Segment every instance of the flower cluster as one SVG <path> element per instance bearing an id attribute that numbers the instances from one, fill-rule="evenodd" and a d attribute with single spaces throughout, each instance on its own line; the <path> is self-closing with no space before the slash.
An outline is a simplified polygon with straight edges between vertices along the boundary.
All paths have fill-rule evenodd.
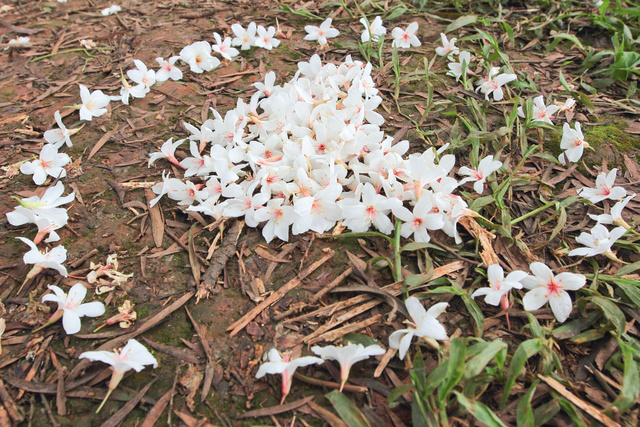
<path id="1" fill-rule="evenodd" d="M 295 78 L 281 86 L 275 84 L 275 73 L 269 72 L 248 103 L 239 98 L 236 109 L 227 111 L 224 116 L 212 109 L 213 118 L 207 120 L 198 128 L 185 122 L 191 156 L 179 161 L 175 156 L 176 148 L 187 141 L 169 139 L 158 153 L 151 154 L 149 164 L 164 158 L 185 170 L 184 178 L 194 177 L 198 180 L 179 179 L 163 173 L 163 181 L 152 188 L 158 196 L 152 205 L 165 195 L 192 210 L 214 217 L 242 217 L 250 227 L 263 223 L 262 234 L 269 243 L 274 237 L 287 241 L 290 233 L 299 234 L 312 230 L 319 233 L 328 232 L 339 220 L 353 232 L 367 231 L 371 226 L 388 235 L 393 231 L 391 213 L 405 221 L 401 234 L 423 242 L 429 241 L 429 231 L 440 229 L 460 242 L 455 226 L 462 216 L 471 214 L 463 200 L 453 193 L 460 183 L 449 175 L 455 164 L 455 156 L 432 149 L 405 157 L 409 141 L 395 141 L 380 130 L 385 120 L 375 110 L 382 100 L 371 78 L 371 66 L 348 58 L 344 63 L 323 65 L 316 54 L 308 62 L 300 62 Z M 490 160 L 492 170 L 481 169 L 471 179 L 478 181 L 477 187 L 482 187 L 487 176 L 494 171 L 493 165 L 502 163 Z"/>

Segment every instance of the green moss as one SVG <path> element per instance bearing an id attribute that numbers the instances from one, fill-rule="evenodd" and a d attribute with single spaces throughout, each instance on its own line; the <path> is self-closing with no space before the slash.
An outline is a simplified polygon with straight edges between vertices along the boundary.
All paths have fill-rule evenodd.
<path id="1" fill-rule="evenodd" d="M 628 124 L 624 121 L 614 121 L 605 125 L 586 127 L 583 130 L 586 141 L 597 151 L 604 145 L 609 144 L 615 146 L 616 150 L 623 153 L 627 153 L 635 150 L 640 149 L 640 139 L 632 135 L 625 132 L 624 129 L 628 128 Z"/>

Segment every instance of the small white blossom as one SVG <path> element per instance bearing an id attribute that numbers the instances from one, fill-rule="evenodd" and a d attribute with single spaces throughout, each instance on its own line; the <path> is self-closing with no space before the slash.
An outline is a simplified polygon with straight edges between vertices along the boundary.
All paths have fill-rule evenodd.
<path id="1" fill-rule="evenodd" d="M 38 160 L 21 164 L 20 171 L 24 174 L 29 175 L 33 175 L 33 180 L 36 185 L 42 185 L 46 180 L 48 175 L 54 178 L 62 178 L 66 176 L 66 171 L 64 168 L 71 160 L 67 154 L 63 153 L 58 153 L 58 149 L 53 144 L 45 144 L 41 150 Z"/>
<path id="2" fill-rule="evenodd" d="M 271 349 L 268 354 L 269 361 L 262 364 L 259 369 L 256 375 L 258 379 L 263 377 L 267 374 L 282 374 L 282 393 L 281 404 L 283 403 L 291 388 L 292 380 L 294 374 L 297 368 L 315 364 L 320 364 L 325 363 L 323 359 L 317 357 L 309 356 L 292 359 L 290 353 L 286 352 L 282 354 L 275 349 Z"/>
<path id="3" fill-rule="evenodd" d="M 68 295 L 63 292 L 58 286 L 48 285 L 48 287 L 54 293 L 43 295 L 42 302 L 50 301 L 58 303 L 58 310 L 52 316 L 47 324 L 52 324 L 61 317 L 65 331 L 69 335 L 75 334 L 80 331 L 81 327 L 80 317 L 97 317 L 103 315 L 105 311 L 105 307 L 103 303 L 97 301 L 83 304 L 83 301 L 86 296 L 87 290 L 81 283 L 76 283 L 69 291 Z"/>
<path id="4" fill-rule="evenodd" d="M 560 145 L 561 149 L 566 150 L 560 156 L 559 160 L 564 163 L 565 159 L 571 162 L 577 162 L 582 157 L 584 149 L 589 147 L 589 145 L 585 140 L 579 122 L 575 122 L 575 129 L 572 129 L 568 123 L 565 123 L 563 127 L 563 133 Z"/>
<path id="5" fill-rule="evenodd" d="M 404 30 L 398 27 L 394 28 L 392 31 L 393 42 L 392 45 L 399 48 L 404 48 L 417 47 L 421 45 L 421 43 L 416 35 L 419 26 L 417 22 L 413 22 Z"/>
<path id="6" fill-rule="evenodd" d="M 445 56 L 446 54 L 448 60 L 453 60 L 453 55 L 457 55 L 459 53 L 459 49 L 455 45 L 457 38 L 453 38 L 450 40 L 448 40 L 447 36 L 443 33 L 440 34 L 443 47 L 438 47 L 435 49 L 436 53 L 440 56 Z"/>
<path id="7" fill-rule="evenodd" d="M 399 350 L 399 358 L 403 360 L 414 336 L 422 338 L 429 338 L 443 341 L 448 340 L 448 336 L 444 327 L 436 318 L 445 311 L 449 303 L 438 303 L 426 310 L 420 301 L 414 297 L 409 297 L 405 302 L 406 307 L 412 319 L 405 322 L 411 326 L 407 329 L 401 329 L 393 332 L 389 337 L 389 347 L 395 349 Z"/>
<path id="8" fill-rule="evenodd" d="M 596 178 L 596 183 L 595 181 L 596 188 L 592 188 L 584 187 L 577 191 L 579 195 L 587 199 L 594 204 L 606 199 L 617 200 L 624 198 L 627 194 L 625 189 L 621 187 L 614 187 L 617 172 L 617 168 L 615 168 L 608 173 L 602 172 Z"/>
<path id="9" fill-rule="evenodd" d="M 483 193 L 485 181 L 489 175 L 501 168 L 503 163 L 497 160 L 493 160 L 493 156 L 489 155 L 479 162 L 477 170 L 469 168 L 464 166 L 459 168 L 458 175 L 468 175 L 469 177 L 462 179 L 459 183 L 460 186 L 466 182 L 474 181 L 474 191 L 479 194 Z"/>
<path id="10" fill-rule="evenodd" d="M 478 81 L 478 87 L 475 92 L 480 91 L 485 95 L 485 99 L 489 102 L 489 95 L 493 94 L 494 101 L 499 101 L 503 99 L 504 93 L 501 87 L 507 83 L 517 79 L 517 75 L 507 73 L 499 74 L 500 70 L 498 67 L 492 67 L 489 72 L 487 78 L 483 78 Z"/>
<path id="11" fill-rule="evenodd" d="M 362 43 L 366 43 L 370 41 L 377 43 L 379 41 L 380 37 L 386 34 L 386 29 L 383 25 L 382 20 L 380 16 L 376 16 L 374 20 L 370 24 L 364 17 L 359 20 L 363 24 L 365 28 L 361 35 L 361 39 Z"/>
<path id="12" fill-rule="evenodd" d="M 561 323 L 565 321 L 569 316 L 572 310 L 573 304 L 567 290 L 577 290 L 583 287 L 587 281 L 584 275 L 566 272 L 554 275 L 550 268 L 544 264 L 539 262 L 535 262 L 530 265 L 530 269 L 533 274 L 528 276 L 521 281 L 524 287 L 531 290 L 523 296 L 523 303 L 525 310 L 530 311 L 539 309 L 548 302 L 555 317 Z"/>
<path id="13" fill-rule="evenodd" d="M 587 247 L 584 247 L 575 249 L 569 252 L 568 256 L 585 256 L 589 257 L 602 254 L 613 260 L 618 261 L 611 249 L 613 244 L 626 232 L 625 228 L 621 226 L 609 231 L 603 224 L 596 224 L 589 233 L 583 232 L 576 238 L 576 242 Z"/>
<path id="14" fill-rule="evenodd" d="M 559 107 L 555 105 L 546 106 L 542 95 L 534 98 L 533 105 L 533 116 L 532 121 L 539 121 L 547 123 L 552 125 L 553 124 L 551 120 L 553 116 L 559 109 Z M 520 117 L 525 118 L 525 115 L 522 107 L 521 106 L 517 108 L 517 113 Z"/>
<path id="15" fill-rule="evenodd" d="M 341 370 L 341 385 L 340 390 L 341 392 L 348 378 L 351 366 L 356 363 L 367 359 L 372 356 L 381 355 L 385 353 L 384 349 L 378 345 L 372 345 L 365 347 L 361 344 L 348 344 L 350 345 L 340 347 L 332 346 L 323 347 L 315 346 L 311 348 L 312 352 L 326 360 L 335 360 L 340 364 Z"/>
<path id="16" fill-rule="evenodd" d="M 323 46 L 327 44 L 327 39 L 336 37 L 341 33 L 336 29 L 331 27 L 332 19 L 328 17 L 319 27 L 317 26 L 309 25 L 305 26 L 305 30 L 308 34 L 304 38 L 304 40 L 312 41 L 317 40 L 319 45 Z"/>

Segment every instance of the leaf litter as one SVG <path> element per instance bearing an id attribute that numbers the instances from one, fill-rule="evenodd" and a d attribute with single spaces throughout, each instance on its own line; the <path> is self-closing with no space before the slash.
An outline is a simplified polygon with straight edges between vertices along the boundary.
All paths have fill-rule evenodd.
<path id="1" fill-rule="evenodd" d="M 93 412 L 72 402 L 77 397 L 100 399 L 106 391 L 104 382 L 87 387 L 93 374 L 83 374 L 88 364 L 72 359 L 99 339 L 99 349 L 112 349 L 143 333 L 145 341 L 168 357 L 155 385 L 148 373 L 135 379 L 148 384 L 136 393 L 115 392 L 112 399 L 128 402 L 105 423 L 119 424 L 141 401 L 155 405 L 148 415 L 149 424 L 162 418 L 161 407 L 190 425 L 242 416 L 270 417 L 299 409 L 297 415 L 284 415 L 283 423 L 307 413 L 336 425 L 334 409 L 342 419 L 374 424 L 380 417 L 391 425 L 411 422 L 406 406 L 386 407 L 385 411 L 369 412 L 334 394 L 326 400 L 315 387 L 340 388 L 313 369 L 296 377 L 314 384 L 317 400 L 310 396 L 288 404 L 247 412 L 250 406 L 276 402 L 267 394 L 253 394 L 262 384 L 250 381 L 266 344 L 307 343 L 388 336 L 388 323 L 399 323 L 405 282 L 396 282 L 372 260 L 390 256 L 389 248 L 372 236 L 353 246 L 345 240 L 306 240 L 303 236 L 284 245 L 273 242 L 266 247 L 257 232 L 236 221 L 213 224 L 201 217 L 195 220 L 207 229 L 192 228 L 193 216 L 181 210 L 147 203 L 154 195 L 135 190 L 159 179 L 157 171 L 144 168 L 151 145 L 180 130 L 182 119 L 205 121 L 205 105 L 231 109 L 238 94 L 248 90 L 249 84 L 261 80 L 267 67 L 286 79 L 296 70 L 278 50 L 257 53 L 209 76 L 194 76 L 185 84 L 166 83 L 155 100 L 136 100 L 136 109 L 114 108 L 107 116 L 88 125 L 86 137 L 71 154 L 82 159 L 73 189 L 83 196 L 70 209 L 72 217 L 63 237 L 75 239 L 68 257 L 75 269 L 118 252 L 128 271 L 138 271 L 129 290 L 116 290 L 111 309 L 130 296 L 145 314 L 131 330 L 77 335 L 51 344 L 59 329 L 42 341 L 18 315 L 34 316 L 38 307 L 37 297 L 51 280 L 50 276 L 37 277 L 20 296 L 13 295 L 25 272 L 12 241 L 19 231 L 9 228 L 1 232 L 3 258 L 11 262 L 2 268 L 2 316 L 8 316 L 8 332 L 2 340 L 15 376 L 3 374 L 0 390 L 4 408 L 0 416 L 21 423 L 29 412 L 22 392 L 40 394 L 45 408 L 51 408 L 43 394 L 56 394 L 55 413 L 60 419 Z M 290 54 L 308 59 L 317 47 L 299 40 L 310 16 L 328 16 L 329 6 L 312 2 L 264 14 L 272 5 L 242 2 L 243 15 L 206 1 L 196 13 L 195 5 L 133 2 L 107 26 L 95 11 L 77 10 L 70 5 L 19 5 L 21 14 L 5 14 L 7 35 L 30 34 L 39 41 L 21 52 L 10 50 L 2 81 L 17 75 L 26 83 L 1 86 L 4 131 L 0 136 L 3 169 L 35 152 L 54 112 L 75 96 L 75 82 L 89 82 L 95 88 L 116 90 L 119 82 L 112 73 L 134 56 L 151 61 L 149 47 L 168 54 L 164 33 L 171 29 L 173 49 L 209 35 L 213 22 L 223 30 L 251 15 L 265 24 L 276 18 L 288 30 Z M 453 299 L 449 293 L 428 293 L 444 284 L 457 291 L 471 280 L 471 268 L 496 263 L 519 269 L 540 257 L 554 260 L 558 269 L 568 232 L 584 229 L 587 209 L 565 202 L 580 186 L 590 186 L 598 171 L 625 164 L 624 185 L 631 190 L 638 182 L 635 152 L 621 154 L 614 142 L 604 140 L 602 162 L 586 163 L 579 168 L 549 168 L 543 157 L 520 158 L 514 149 L 511 162 L 524 162 L 516 179 L 528 181 L 502 194 L 504 205 L 523 206 L 516 219 L 496 210 L 491 217 L 462 223 L 469 233 L 468 244 L 455 248 L 445 236 L 435 235 L 433 253 L 420 248 L 403 260 L 408 273 L 418 270 L 411 291 L 424 291 L 436 301 Z M 424 39 L 434 40 L 450 20 L 436 15 L 418 17 L 418 1 L 403 10 L 380 8 L 402 26 L 416 18 L 427 32 L 422 34 L 424 50 L 413 51 L 400 63 L 404 87 L 394 83 L 391 58 L 372 57 L 381 65 L 374 80 L 385 94 L 387 124 L 407 134 L 415 150 L 430 142 L 466 137 L 469 144 L 494 143 L 502 137 L 464 122 L 466 136 L 433 105 L 427 105 L 430 123 L 425 126 L 425 100 L 446 101 L 472 115 L 483 98 L 468 90 L 437 87 L 429 80 L 418 90 L 408 91 L 406 84 L 420 84 L 421 56 L 431 51 Z M 607 116 L 630 122 L 623 131 L 633 135 L 638 125 L 627 117 L 639 114 L 636 95 L 623 97 L 624 85 L 612 85 L 608 90 L 591 92 L 594 77 L 580 75 L 575 65 L 586 56 L 584 45 L 558 45 L 546 56 L 533 49 L 541 38 L 530 39 L 542 26 L 526 31 L 541 10 L 514 11 L 524 49 L 504 51 L 528 73 L 545 94 L 565 89 L 585 104 L 576 117 L 585 122 Z M 588 403 L 591 393 L 580 396 L 549 376 L 536 375 L 574 406 L 606 425 L 618 425 L 621 415 L 609 410 L 611 402 L 634 395 L 622 373 L 605 366 L 620 349 L 613 337 L 605 348 L 597 344 L 605 338 L 594 321 L 566 333 L 575 344 L 553 344 L 577 386 L 590 380 L 571 366 L 582 365 L 596 373 L 588 388 L 603 391 L 606 398 Z M 528 407 L 514 395 L 504 410 L 483 394 L 483 401 L 459 400 L 463 407 L 483 411 L 486 404 L 507 424 Z M 509 331 L 486 318 L 484 331 L 517 347 L 532 336 L 523 321 Z M 181 397 L 162 377 L 175 367 L 185 370 L 190 362 L 192 375 L 205 375 Z M 388 386 L 400 387 L 409 382 L 408 373 L 389 354 L 381 371 Z M 344 35 L 321 52 L 328 59 L 339 60 L 358 49 L 353 36 Z M 455 311 L 444 315 L 452 338 L 474 334 L 471 322 Z M 104 50 L 71 52 L 79 34 L 104 42 Z M 625 303 L 624 308 L 625 332 L 637 336 L 638 306 Z M 528 398 L 538 420 L 546 418 L 539 404 L 552 392 L 539 385 Z M 448 27 L 469 36 L 478 17 L 463 16 Z M 351 19 L 358 6 L 351 1 L 330 13 L 334 19 Z M 19 194 L 24 187 L 3 179 L 0 188 L 4 196 Z M 172 323 L 183 305 L 188 318 L 164 334 L 162 324 Z M 379 396 L 377 389 L 347 384 L 347 391 Z M 599 320 L 616 318 L 615 308 L 604 305 Z M 52 17 L 36 29 L 28 28 L 42 12 Z M 564 416 L 572 420 L 587 420 L 568 405 Z M 533 312 L 539 320 L 551 319 L 549 309 Z M 602 266 L 616 284 L 616 265 Z M 623 362 L 625 377 L 635 362 L 627 355 Z M 534 206 L 548 206 L 536 215 L 522 219 Z M 567 88 L 561 88 L 554 76 L 562 69 Z M 511 318 L 528 319 L 524 311 L 510 311 Z M 502 105 L 491 105 L 492 113 L 508 114 Z M 516 391 L 520 394 L 535 380 L 529 377 Z M 67 14 L 68 20 L 63 31 L 55 20 Z M 2 197 L 3 213 L 12 210 L 7 197 Z M 239 292 L 240 274 L 250 283 Z M 629 204 L 637 220 L 638 203 Z M 450 419 L 463 423 L 464 416 L 459 413 Z M 86 20 L 96 24 L 87 35 Z M 555 40 L 572 38 L 551 32 Z M 478 102 L 466 104 L 464 96 L 471 96 Z M 636 263 L 636 254 L 629 251 L 628 260 Z M 200 390 L 202 404 L 192 401 Z M 347 395 L 362 404 L 364 397 Z M 436 363 L 432 354 L 423 363 Z M 595 303 L 584 301 L 581 311 Z M 637 404 L 630 417 L 637 420 Z M 158 401 L 143 397 L 150 392 Z M 480 68 L 468 72 L 482 75 Z M 48 409 L 49 420 L 57 417 Z"/>

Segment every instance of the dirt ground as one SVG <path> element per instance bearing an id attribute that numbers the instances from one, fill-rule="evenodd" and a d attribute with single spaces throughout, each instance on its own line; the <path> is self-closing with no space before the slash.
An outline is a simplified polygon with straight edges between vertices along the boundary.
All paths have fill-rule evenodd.
<path id="1" fill-rule="evenodd" d="M 182 64 L 184 80 L 155 85 L 149 95 L 126 106 L 112 101 L 108 113 L 85 124 L 66 151 L 73 161 L 63 182 L 67 191 L 75 191 L 76 201 L 68 207 L 70 223 L 58 232 L 67 251 L 68 279 L 45 272 L 16 293 L 29 269 L 20 259 L 26 248 L 15 236 L 33 237 L 33 229 L 10 226 L 3 215 L 17 204 L 10 196 L 26 197 L 39 193 L 29 175 L 4 176 L 0 181 L 0 290 L 7 323 L 0 366 L 5 390 L 10 390 L 17 410 L 30 425 L 97 425 L 127 408 L 125 425 L 133 425 L 151 415 L 159 424 L 290 425 L 294 419 L 313 425 L 331 424 L 327 383 L 339 383 L 338 369 L 310 368 L 302 371 L 308 383 L 297 377 L 286 402 L 298 405 L 294 411 L 278 413 L 280 378 L 254 379 L 264 353 L 272 346 L 308 354 L 308 344 L 315 344 L 319 325 L 336 320 L 328 313 L 296 318 L 339 301 L 351 301 L 358 292 L 316 294 L 342 275 L 342 284 L 387 286 L 394 281 L 389 271 L 366 268 L 367 260 L 378 255 L 392 256 L 392 249 L 376 239 L 334 239 L 308 234 L 292 237 L 290 241 L 265 243 L 259 231 L 230 219 L 218 222 L 188 213 L 167 199 L 159 203 L 163 227 L 159 246 L 153 236 L 158 232 L 142 183 L 156 183 L 169 163 L 147 166 L 149 155 L 170 137 L 187 138 L 183 123 L 202 124 L 211 106 L 223 113 L 254 92 L 251 85 L 273 69 L 280 84 L 291 79 L 299 62 L 318 52 L 324 61 L 342 61 L 347 54 L 356 55 L 360 26 L 336 3 L 334 8 L 309 2 L 305 7 L 321 16 L 334 16 L 342 34 L 326 50 L 302 39 L 308 18 L 281 11 L 273 1 L 121 1 L 122 13 L 105 17 L 100 14 L 107 2 L 70 0 L 66 3 L 38 1 L 9 1 L 12 9 L 0 15 L 2 42 L 29 32 L 31 47 L 2 52 L 0 75 L 0 166 L 6 167 L 39 154 L 43 132 L 56 126 L 52 115 L 58 109 L 70 129 L 77 111 L 65 107 L 79 103 L 78 83 L 115 96 L 120 88 L 119 72 L 131 68 L 133 58 L 155 68 L 155 57 L 169 58 L 194 41 L 213 40 L 213 31 L 230 36 L 232 23 L 277 25 L 286 36 L 275 50 L 254 49 L 208 73 L 195 75 Z M 86 277 L 90 262 L 101 263 L 112 253 L 118 254 L 121 272 L 134 274 L 127 283 L 101 296 L 110 317 L 126 299 L 134 303 L 138 318 L 129 330 L 111 326 L 92 333 L 106 318 L 84 320 L 81 333 L 67 337 L 59 323 L 34 334 L 28 332 L 48 318 L 47 307 L 39 302 L 48 284 L 71 286 Z M 373 74 L 382 91 L 386 133 L 410 140 L 414 151 L 449 140 L 457 131 L 442 114 L 429 115 L 418 133 L 409 120 L 420 120 L 426 90 L 420 81 L 406 83 L 399 89 L 409 95 L 394 106 L 391 69 L 387 65 Z M 411 409 L 406 403 L 390 408 L 386 398 L 396 386 L 411 382 L 405 364 L 394 357 L 383 375 L 373 378 L 374 364 L 356 365 L 351 374 L 352 391 L 348 394 L 374 425 L 411 424 Z M 118 348 L 131 334 L 153 351 L 160 367 L 128 375 L 100 414 L 93 413 L 106 388 L 105 368 L 98 363 L 79 365 L 78 355 L 106 344 Z M 390 307 L 382 303 L 340 325 L 353 324 L 352 340 L 371 344 L 377 336 L 386 347 L 388 334 L 401 326 L 402 318 L 389 317 Z M 423 46 L 404 58 L 403 70 L 416 69 L 431 52 L 446 24 L 423 12 L 390 20 L 386 28 L 416 20 Z M 558 90 L 551 71 L 573 54 L 551 53 L 542 60 L 531 52 L 516 49 L 507 52 L 520 68 L 539 80 L 543 92 Z M 497 317 L 487 317 L 484 336 L 515 344 L 526 338 L 518 332 L 527 318 L 517 310 L 511 315 L 512 329 L 508 331 Z M 305 275 L 300 284 L 233 334 L 227 328 L 298 275 Z M 472 336 L 474 325 L 458 300 L 442 318 L 449 331 Z M 564 354 L 566 366 L 577 382 L 585 379 L 583 358 L 591 357 L 588 345 Z M 204 279 L 216 262 L 223 266 L 211 286 L 210 297 L 197 300 L 194 271 Z M 631 154 L 605 147 L 602 156 L 610 163 L 636 163 Z M 473 271 L 474 265 L 466 264 L 449 276 L 462 283 Z M 620 112 L 595 102 L 604 123 Z M 128 408 L 124 405 L 149 383 L 141 404 Z M 436 97 L 442 99 L 453 93 L 443 82 L 436 82 Z M 93 39 L 101 48 L 88 51 L 80 48 L 80 39 Z M 66 384 L 83 381 L 74 391 L 60 392 L 59 374 Z M 407 269 L 417 274 L 419 259 L 407 256 Z M 236 417 L 268 407 L 258 419 Z M 508 407 L 502 414 L 506 420 L 515 420 L 515 407 Z M 536 198 L 524 194 L 516 202 L 524 206 Z M 533 247 L 538 236 L 533 233 L 522 238 Z M 552 318 L 548 309 L 537 314 L 539 319 Z M 472 240 L 463 256 L 474 256 Z M 340 343 L 345 333 L 337 333 L 332 343 Z M 35 374 L 28 385 L 24 380 L 31 370 Z M 638 144 L 636 136 L 626 133 L 632 144 Z M 632 169 L 627 176 L 629 182 L 636 181 Z M 312 395 L 312 405 L 300 401 Z M 512 256 L 527 266 L 520 254 Z M 185 147 L 177 157 L 188 156 Z M 440 241 L 451 243 L 443 234 Z M 457 261 L 453 256 L 444 265 Z"/>

